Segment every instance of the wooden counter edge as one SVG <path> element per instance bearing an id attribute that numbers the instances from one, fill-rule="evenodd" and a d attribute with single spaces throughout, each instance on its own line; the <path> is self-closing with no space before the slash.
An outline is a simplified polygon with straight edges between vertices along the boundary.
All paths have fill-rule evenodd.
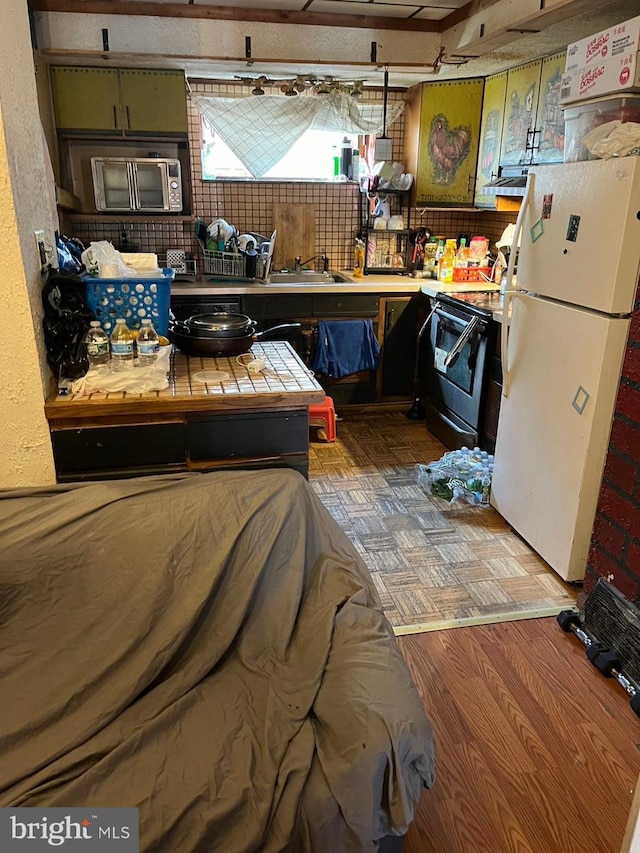
<path id="1" fill-rule="evenodd" d="M 305 391 L 283 392 L 248 393 L 228 395 L 213 395 L 205 397 L 171 396 L 157 396 L 94 400 L 81 398 L 73 399 L 54 397 L 45 402 L 45 416 L 50 423 L 60 419 L 101 417 L 111 415 L 151 415 L 241 411 L 252 411 L 264 409 L 298 409 L 322 402 L 325 398 L 325 393 L 322 389 Z"/>

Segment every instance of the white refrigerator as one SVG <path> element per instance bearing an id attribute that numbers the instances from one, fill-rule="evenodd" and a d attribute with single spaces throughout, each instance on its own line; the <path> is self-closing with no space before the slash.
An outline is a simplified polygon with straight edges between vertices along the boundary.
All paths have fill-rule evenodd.
<path id="1" fill-rule="evenodd" d="M 502 338 L 503 388 L 495 452 L 491 504 L 565 581 L 578 581 L 584 576 L 623 360 L 640 271 L 640 156 L 531 168 L 513 245 L 521 239 L 515 285 L 507 283 Z"/>

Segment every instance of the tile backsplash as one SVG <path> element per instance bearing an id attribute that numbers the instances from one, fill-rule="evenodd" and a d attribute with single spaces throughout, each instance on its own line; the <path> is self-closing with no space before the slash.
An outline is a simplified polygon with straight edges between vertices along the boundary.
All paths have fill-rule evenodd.
<path id="1" fill-rule="evenodd" d="M 332 270 L 349 268 L 352 263 L 354 239 L 358 230 L 360 193 L 357 184 L 334 183 L 259 181 L 203 181 L 200 154 L 200 116 L 193 104 L 189 102 L 189 136 L 193 214 L 207 223 L 221 216 L 243 232 L 250 231 L 269 237 L 273 229 L 273 205 L 278 202 L 314 204 L 316 209 L 316 250 L 328 256 Z M 201 254 L 193 230 L 193 220 L 179 217 L 139 218 L 96 217 L 73 217 L 74 233 L 85 243 L 95 240 L 109 240 L 116 244 L 127 242 L 142 251 L 151 251 L 163 255 L 170 248 L 184 249 L 200 262 Z M 435 235 L 456 237 L 459 233 L 479 234 L 488 237 L 492 245 L 498 239 L 507 224 L 515 220 L 516 213 L 434 210 L 423 211 L 412 209 L 410 219 L 411 228 L 426 227 Z M 245 95 L 247 89 L 232 84 L 222 85 L 209 82 L 191 82 L 194 93 L 210 94 Z M 401 160 L 404 140 L 404 119 L 402 115 L 387 131 L 392 141 L 394 158 Z M 368 101 L 382 101 L 382 92 L 369 93 Z M 403 92 L 390 92 L 389 100 L 402 100 Z"/>

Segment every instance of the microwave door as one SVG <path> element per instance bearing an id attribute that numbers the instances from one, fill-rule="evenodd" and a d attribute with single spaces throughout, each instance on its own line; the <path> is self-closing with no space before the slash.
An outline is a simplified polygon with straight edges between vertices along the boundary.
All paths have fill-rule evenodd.
<path id="1" fill-rule="evenodd" d="M 169 209 L 168 200 L 166 193 L 167 181 L 166 166 L 165 162 L 149 163 L 138 163 L 132 163 L 137 200 L 136 209 L 151 211 L 164 211 Z"/>
<path id="2" fill-rule="evenodd" d="M 122 211 L 131 210 L 133 206 L 133 195 L 129 175 L 128 163 L 124 162 L 110 162 L 98 159 L 95 163 L 94 181 L 96 206 L 98 210 L 115 211 Z"/>

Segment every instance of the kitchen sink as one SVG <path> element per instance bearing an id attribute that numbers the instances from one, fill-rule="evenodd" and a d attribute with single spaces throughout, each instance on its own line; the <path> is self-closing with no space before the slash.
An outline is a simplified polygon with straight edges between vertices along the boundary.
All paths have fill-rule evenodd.
<path id="1" fill-rule="evenodd" d="M 338 273 L 330 272 L 318 272 L 310 270 L 301 270 L 299 271 L 283 271 L 270 273 L 268 283 L 273 284 L 290 284 L 294 285 L 307 284 L 331 284 L 348 281 L 346 278 Z"/>

